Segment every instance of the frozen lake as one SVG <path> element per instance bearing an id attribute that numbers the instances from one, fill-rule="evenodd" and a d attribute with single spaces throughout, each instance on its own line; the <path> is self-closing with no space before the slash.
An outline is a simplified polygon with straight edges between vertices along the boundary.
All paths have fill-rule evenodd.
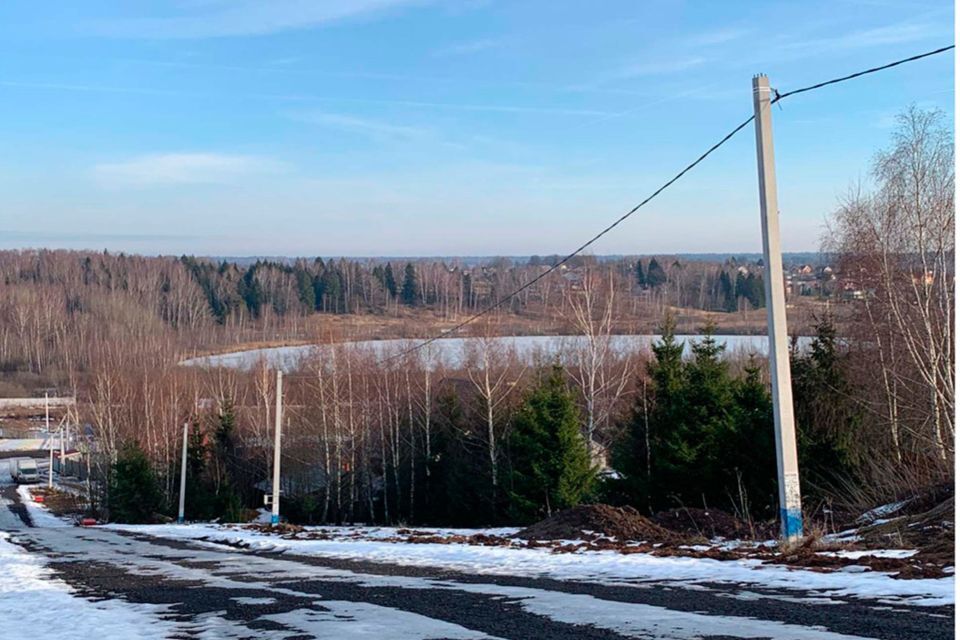
<path id="1" fill-rule="evenodd" d="M 330 349 L 330 345 L 300 345 L 283 347 L 262 348 L 188 359 L 180 363 L 187 366 L 219 367 L 247 369 L 257 365 L 263 359 L 270 368 L 281 368 L 287 372 L 295 370 L 305 361 Z M 563 359 L 564 355 L 583 345 L 586 339 L 582 336 L 513 336 L 489 339 L 500 349 L 513 352 L 525 363 L 547 362 L 558 355 Z M 471 350 L 476 348 L 480 338 L 444 338 L 433 343 L 419 352 L 420 356 L 430 362 L 452 368 L 460 366 Z M 715 335 L 715 339 L 726 347 L 727 354 L 767 356 L 767 336 Z M 416 345 L 418 340 L 392 339 L 363 341 L 342 344 L 343 348 L 360 350 L 383 358 Z M 611 335 L 611 347 L 616 353 L 648 352 L 652 344 L 659 339 L 659 335 Z M 685 345 L 685 352 L 689 354 L 691 342 L 701 339 L 701 335 L 676 336 Z M 800 337 L 800 346 L 806 348 L 811 338 Z"/>

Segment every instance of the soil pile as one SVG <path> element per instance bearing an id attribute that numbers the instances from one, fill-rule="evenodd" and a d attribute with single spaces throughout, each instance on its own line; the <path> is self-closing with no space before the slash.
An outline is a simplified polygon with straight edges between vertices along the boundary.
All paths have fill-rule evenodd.
<path id="1" fill-rule="evenodd" d="M 666 542 L 679 542 L 680 536 L 654 523 L 629 506 L 621 508 L 600 504 L 578 506 L 555 514 L 518 532 L 515 537 L 528 540 L 594 540 L 600 537 L 614 538 L 620 541 L 643 541 L 651 543 Z"/>
<path id="2" fill-rule="evenodd" d="M 692 508 L 679 508 L 658 513 L 651 518 L 653 522 L 667 529 L 690 537 L 738 539 L 765 539 L 776 537 L 776 527 L 773 525 L 749 523 L 723 511 Z"/>

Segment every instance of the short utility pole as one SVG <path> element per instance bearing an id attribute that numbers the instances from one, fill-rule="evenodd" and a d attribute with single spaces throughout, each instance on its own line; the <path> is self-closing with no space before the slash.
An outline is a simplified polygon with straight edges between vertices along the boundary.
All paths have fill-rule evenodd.
<path id="1" fill-rule="evenodd" d="M 49 395 L 45 391 L 45 422 L 49 452 L 48 484 L 47 485 L 48 489 L 52 489 L 53 483 L 54 452 L 52 435 L 50 427 Z"/>
<path id="2" fill-rule="evenodd" d="M 281 436 L 282 414 L 282 370 L 278 369 L 276 383 L 275 437 L 274 444 L 272 494 L 272 504 L 271 525 L 277 525 L 280 521 L 279 511 L 280 497 L 280 488 Z"/>
<path id="3" fill-rule="evenodd" d="M 183 524 L 185 520 L 185 505 L 186 483 L 187 460 L 188 448 L 188 422 L 184 422 L 183 426 L 182 445 L 181 467 L 180 474 L 180 482 L 179 501 L 177 522 Z"/>
<path id="4" fill-rule="evenodd" d="M 763 74 L 753 77 L 753 92 L 763 245 L 768 334 L 768 349 L 772 389 L 779 488 L 781 534 L 788 542 L 801 538 L 803 528 L 787 330 L 785 297 L 772 131 L 771 92 L 768 78 Z"/>

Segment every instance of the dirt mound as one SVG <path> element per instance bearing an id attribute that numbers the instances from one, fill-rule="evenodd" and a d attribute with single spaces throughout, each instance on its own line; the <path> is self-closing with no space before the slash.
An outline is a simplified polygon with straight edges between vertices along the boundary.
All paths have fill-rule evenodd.
<path id="1" fill-rule="evenodd" d="M 701 537 L 710 539 L 718 537 L 730 539 L 765 539 L 776 537 L 776 526 L 761 524 L 751 524 L 723 511 L 692 508 L 679 508 L 658 513 L 651 518 L 657 525 L 686 536 Z"/>
<path id="2" fill-rule="evenodd" d="M 555 514 L 518 532 L 515 537 L 530 540 L 593 540 L 599 537 L 614 538 L 621 541 L 674 542 L 679 541 L 679 536 L 652 522 L 630 507 L 621 508 L 600 504 L 578 506 Z"/>

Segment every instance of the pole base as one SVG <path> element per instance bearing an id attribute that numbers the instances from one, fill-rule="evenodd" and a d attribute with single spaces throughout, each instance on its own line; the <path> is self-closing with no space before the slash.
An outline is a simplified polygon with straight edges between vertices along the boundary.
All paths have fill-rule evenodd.
<path id="1" fill-rule="evenodd" d="M 802 537 L 803 533 L 803 521 L 801 511 L 797 509 L 780 509 L 781 529 L 781 535 L 787 540 L 796 540 Z"/>
<path id="2" fill-rule="evenodd" d="M 184 518 L 182 517 L 178 517 L 177 520 L 177 524 L 184 524 L 185 522 Z"/>
<path id="3" fill-rule="evenodd" d="M 277 525 L 281 522 L 280 521 L 279 515 L 272 515 L 271 518 L 271 525 Z"/>

